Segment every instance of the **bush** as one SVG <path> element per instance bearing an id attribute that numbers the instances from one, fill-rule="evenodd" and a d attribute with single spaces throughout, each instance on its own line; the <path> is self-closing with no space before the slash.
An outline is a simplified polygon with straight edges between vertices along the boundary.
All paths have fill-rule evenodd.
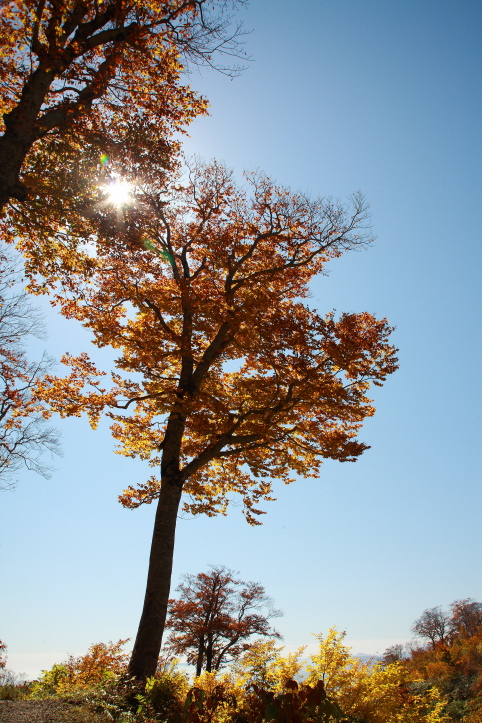
<path id="1" fill-rule="evenodd" d="M 173 670 L 172 672 L 164 672 L 154 677 L 147 680 L 144 693 L 139 693 L 136 697 L 139 704 L 137 711 L 138 716 L 151 717 L 170 723 L 180 723 L 183 718 L 183 711 L 184 701 L 188 690 L 187 678 L 178 672 Z"/>
<path id="2" fill-rule="evenodd" d="M 19 684 L 6 684 L 0 685 L 0 700 L 20 700 L 28 698 L 31 688 L 31 683 L 21 683 Z"/>
<path id="3" fill-rule="evenodd" d="M 86 655 L 79 657 L 69 656 L 68 660 L 61 664 L 56 664 L 48 671 L 43 671 L 40 680 L 34 683 L 31 694 L 33 698 L 42 698 L 56 696 L 79 696 L 84 697 L 102 689 L 109 682 L 115 682 L 126 670 L 128 656 L 121 651 L 127 640 L 120 640 L 116 643 L 110 642 L 106 644 L 100 643 L 92 645 Z"/>
<path id="4" fill-rule="evenodd" d="M 153 721 L 163 721 L 167 723 L 181 722 L 184 702 L 189 686 L 187 676 L 176 669 L 176 663 L 174 662 L 164 668 L 157 671 L 156 675 L 144 684 L 127 677 L 125 670 L 123 674 L 104 678 L 102 685 L 91 686 L 89 690 L 81 689 L 76 693 L 84 696 L 82 701 L 98 714 L 103 713 L 108 715 L 109 719 L 123 723 L 149 723 Z M 60 690 L 66 689 L 62 683 Z"/>

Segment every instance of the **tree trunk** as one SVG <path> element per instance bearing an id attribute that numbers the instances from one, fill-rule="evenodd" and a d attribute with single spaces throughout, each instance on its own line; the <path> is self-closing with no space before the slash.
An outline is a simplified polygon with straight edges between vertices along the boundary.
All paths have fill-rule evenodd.
<path id="1" fill-rule="evenodd" d="M 177 475 L 174 479 L 169 477 L 162 482 L 156 514 L 151 549 L 144 605 L 135 643 L 129 665 L 128 674 L 138 680 L 143 680 L 154 675 L 161 647 L 170 590 L 177 515 L 182 492 L 182 486 Z"/>
<path id="2" fill-rule="evenodd" d="M 19 139 L 18 134 L 7 130 L 2 138 L 0 138 L 0 166 L 1 170 L 0 179 L 0 212 L 8 202 L 10 198 L 14 198 L 20 201 L 25 201 L 27 197 L 27 189 L 19 180 L 20 171 L 26 155 L 32 144 L 29 138 L 26 143 Z"/>
<path id="3" fill-rule="evenodd" d="M 28 78 L 23 88 L 20 100 L 14 108 L 3 116 L 6 129 L 0 140 L 0 212 L 11 197 L 21 201 L 27 200 L 27 189 L 18 178 L 25 158 L 38 136 L 36 125 L 39 113 L 49 88 L 55 77 L 57 71 L 53 68 L 46 68 L 39 66 Z"/>
<path id="4" fill-rule="evenodd" d="M 204 653 L 204 635 L 201 635 L 199 643 L 198 654 L 196 664 L 196 675 L 197 677 L 201 675 Z"/>
<path id="5" fill-rule="evenodd" d="M 206 649 L 206 672 L 212 673 L 213 644 L 212 635 L 209 635 L 208 640 L 208 645 Z"/>

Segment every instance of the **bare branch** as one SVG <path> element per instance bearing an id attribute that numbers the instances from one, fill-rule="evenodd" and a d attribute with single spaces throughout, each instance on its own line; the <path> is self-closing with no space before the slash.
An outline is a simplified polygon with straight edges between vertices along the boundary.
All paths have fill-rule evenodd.
<path id="1" fill-rule="evenodd" d="M 39 405 L 33 402 L 32 393 L 37 384 L 52 367 L 54 361 L 45 354 L 36 362 L 28 361 L 24 346 L 29 337 L 43 337 L 44 329 L 40 314 L 29 304 L 25 292 L 17 289 L 21 276 L 19 267 L 11 257 L 3 253 L 0 257 L 0 488 L 11 488 L 14 484 L 14 475 L 23 467 L 49 478 L 52 469 L 41 458 L 47 452 L 54 456 L 61 453 L 58 432 L 46 423 Z"/>

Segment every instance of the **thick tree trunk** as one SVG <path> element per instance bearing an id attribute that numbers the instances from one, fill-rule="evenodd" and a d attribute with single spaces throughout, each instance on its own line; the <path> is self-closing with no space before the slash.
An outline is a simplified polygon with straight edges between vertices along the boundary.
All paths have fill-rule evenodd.
<path id="1" fill-rule="evenodd" d="M 182 398 L 190 384 L 192 376 L 193 360 L 190 347 L 192 328 L 192 319 L 190 310 L 184 307 L 183 318 L 183 343 L 187 353 L 183 356 L 178 391 L 178 398 L 169 416 L 164 437 L 161 464 L 161 486 L 153 533 L 144 606 L 128 670 L 130 676 L 142 681 L 155 674 L 165 625 L 170 589 L 177 518 L 184 480 L 180 468 L 181 448 L 186 419 Z"/>
<path id="2" fill-rule="evenodd" d="M 27 189 L 19 179 L 23 163 L 34 142 L 38 139 L 38 131 L 36 125 L 39 113 L 49 88 L 55 77 L 56 73 L 54 68 L 46 69 L 39 67 L 30 75 L 23 88 L 21 98 L 17 106 L 3 116 L 6 129 L 0 140 L 0 212 L 11 197 L 24 202 L 27 197 Z"/>
<path id="3" fill-rule="evenodd" d="M 161 488 L 155 520 L 150 556 L 146 590 L 143 610 L 134 647 L 129 665 L 129 675 L 139 680 L 143 680 L 154 675 L 157 665 L 165 624 L 170 588 L 177 517 L 182 491 L 178 476 L 174 479 L 164 479 Z"/>
<path id="4" fill-rule="evenodd" d="M 26 155 L 31 146 L 31 143 L 21 143 L 18 138 L 16 133 L 7 131 L 4 136 L 0 139 L 0 212 L 8 202 L 10 198 L 14 198 L 20 201 L 25 201 L 27 196 L 27 190 L 19 180 L 20 171 Z"/>

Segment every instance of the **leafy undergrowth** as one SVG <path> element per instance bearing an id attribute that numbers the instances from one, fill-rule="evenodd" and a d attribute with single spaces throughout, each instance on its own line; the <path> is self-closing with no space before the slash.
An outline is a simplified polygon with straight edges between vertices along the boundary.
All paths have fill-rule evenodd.
<path id="1" fill-rule="evenodd" d="M 173 663 L 160 666 L 155 676 L 144 686 L 126 678 L 126 655 L 121 651 L 125 642 L 93 645 L 86 655 L 78 658 L 72 657 L 44 672 L 39 680 L 24 687 L 20 693 L 28 700 L 62 700 L 73 705 L 66 719 L 70 723 L 104 723 L 108 720 L 120 723 L 282 723 L 449 723 L 454 719 L 447 714 L 448 697 L 438 688 L 419 677 L 417 681 L 402 661 L 385 664 L 374 664 L 354 658 L 343 642 L 344 634 L 332 629 L 327 636 L 318 635 L 318 651 L 307 662 L 302 657 L 304 648 L 285 656 L 272 640 L 255 643 L 229 670 L 213 673 L 204 673 L 191 682 L 186 674 Z M 476 718 L 467 719 L 471 723 L 480 723 Z"/>

